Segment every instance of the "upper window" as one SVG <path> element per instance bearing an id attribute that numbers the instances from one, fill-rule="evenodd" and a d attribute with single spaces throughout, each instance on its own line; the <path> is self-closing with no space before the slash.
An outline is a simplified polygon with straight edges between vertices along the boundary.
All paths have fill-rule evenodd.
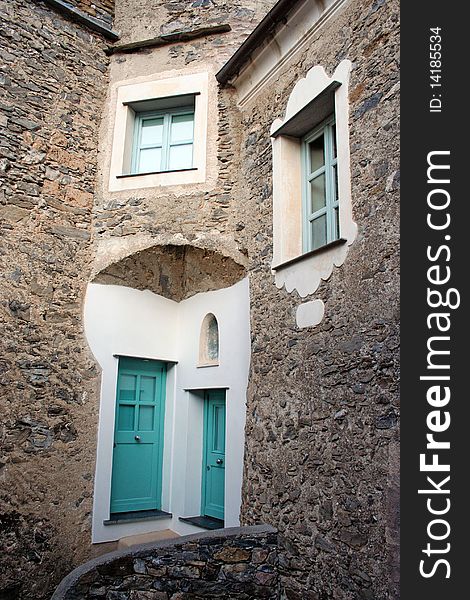
<path id="1" fill-rule="evenodd" d="M 302 166 L 304 186 L 303 193 L 304 226 L 303 235 L 303 252 L 314 250 L 339 239 L 339 201 L 338 186 L 336 129 L 334 117 L 330 117 L 302 139 Z"/>
<path id="2" fill-rule="evenodd" d="M 135 121 L 134 139 L 131 169 L 132 173 L 150 173 L 189 169 L 193 167 L 194 117 L 194 107 L 188 106 L 168 111 L 157 111 L 137 113 Z"/>
<path id="3" fill-rule="evenodd" d="M 109 174 L 109 191 L 124 191 L 134 189 L 167 186 L 184 186 L 205 183 L 207 179 L 207 160 L 213 168 L 217 163 L 215 154 L 207 155 L 209 133 L 214 143 L 217 130 L 214 123 L 209 123 L 209 77 L 207 72 L 160 78 L 153 76 L 120 82 L 115 85 L 114 128 L 109 139 L 111 150 Z"/>

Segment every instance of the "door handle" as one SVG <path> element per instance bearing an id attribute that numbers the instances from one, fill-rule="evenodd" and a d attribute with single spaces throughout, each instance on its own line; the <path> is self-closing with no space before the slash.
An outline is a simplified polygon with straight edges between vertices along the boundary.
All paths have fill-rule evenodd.
<path id="1" fill-rule="evenodd" d="M 141 437 L 137 435 L 136 434 L 134 439 L 138 442 L 142 441 L 141 440 Z"/>
<path id="2" fill-rule="evenodd" d="M 223 459 L 220 458 L 216 460 L 216 464 L 220 465 L 223 464 Z"/>

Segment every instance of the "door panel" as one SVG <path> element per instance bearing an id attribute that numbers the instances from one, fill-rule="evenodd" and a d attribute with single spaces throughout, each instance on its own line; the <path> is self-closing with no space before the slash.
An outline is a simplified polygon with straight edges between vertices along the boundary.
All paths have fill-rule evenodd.
<path id="1" fill-rule="evenodd" d="M 141 506 L 142 502 L 153 497 L 154 493 L 154 478 L 149 475 L 149 471 L 155 469 L 154 458 L 154 454 L 152 444 L 120 444 L 115 448 L 114 459 L 114 463 L 119 469 L 119 477 L 113 477 L 113 500 L 118 508 L 125 501 L 133 505 L 128 508 L 124 506 L 125 510 L 135 510 L 135 505 Z M 119 512 L 119 510 L 112 510 L 112 512 Z M 157 508 L 156 505 L 149 508 Z"/>
<path id="2" fill-rule="evenodd" d="M 225 461 L 225 433 L 226 423 L 225 392 L 220 390 L 207 391 L 205 395 L 204 418 L 203 470 L 202 485 L 202 515 L 214 517 L 223 520 L 224 516 Z"/>
<path id="3" fill-rule="evenodd" d="M 166 374 L 166 364 L 155 361 L 125 358 L 121 358 L 119 363 L 117 393 L 111 496 L 111 513 L 142 510 L 159 509 L 161 496 L 161 480 L 163 449 L 163 428 Z"/>

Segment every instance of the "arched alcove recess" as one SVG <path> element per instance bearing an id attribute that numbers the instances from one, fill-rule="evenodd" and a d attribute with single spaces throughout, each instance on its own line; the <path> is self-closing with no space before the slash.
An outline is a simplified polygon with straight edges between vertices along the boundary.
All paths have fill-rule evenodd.
<path id="1" fill-rule="evenodd" d="M 110 265 L 98 273 L 94 279 L 93 283 L 120 285 L 140 290 L 149 290 L 164 297 L 178 302 L 200 293 L 225 288 L 235 284 L 245 276 L 246 268 L 231 258 L 214 251 L 187 245 L 161 245 L 151 247 L 133 254 Z"/>
<path id="2" fill-rule="evenodd" d="M 199 367 L 208 366 L 217 366 L 219 363 L 219 345 L 220 341 L 218 321 L 214 314 L 208 313 L 204 318 L 201 325 L 199 344 L 199 358 L 198 365 Z"/>

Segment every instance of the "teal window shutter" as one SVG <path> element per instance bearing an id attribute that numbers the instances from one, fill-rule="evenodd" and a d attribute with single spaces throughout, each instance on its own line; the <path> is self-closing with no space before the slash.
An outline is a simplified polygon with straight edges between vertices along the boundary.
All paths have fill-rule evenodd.
<path id="1" fill-rule="evenodd" d="M 171 111 L 157 111 L 136 113 L 134 132 L 131 172 L 135 174 L 140 173 L 148 173 L 163 172 L 173 170 L 183 170 L 192 168 L 193 162 L 194 127 L 194 107 L 182 107 Z"/>
<path id="2" fill-rule="evenodd" d="M 302 144 L 303 216 L 303 251 L 307 252 L 317 249 L 338 239 L 340 234 L 339 229 L 339 196 L 338 191 L 336 127 L 334 117 L 331 117 L 303 138 Z"/>

